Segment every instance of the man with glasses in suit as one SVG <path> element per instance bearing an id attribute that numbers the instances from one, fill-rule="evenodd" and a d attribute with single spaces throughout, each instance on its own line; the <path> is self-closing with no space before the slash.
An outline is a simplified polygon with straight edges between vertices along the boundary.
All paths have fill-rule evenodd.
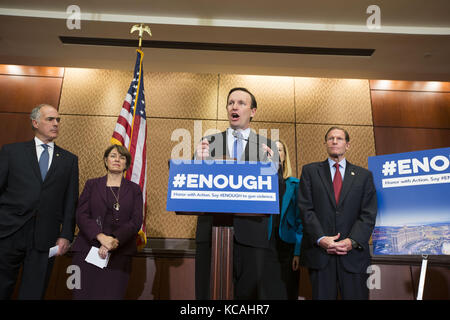
<path id="1" fill-rule="evenodd" d="M 339 289 L 341 299 L 368 299 L 369 291 L 366 282 L 369 275 L 365 272 L 370 264 L 369 240 L 374 227 L 377 213 L 377 205 L 376 192 L 371 171 L 352 164 L 345 159 L 345 154 L 350 147 L 350 138 L 348 133 L 345 129 L 338 127 L 332 127 L 326 132 L 324 144 L 329 157 L 324 161 L 303 165 L 300 183 L 298 201 L 303 228 L 303 239 L 301 247 L 300 263 L 308 268 L 312 287 L 312 299 L 337 299 Z"/>

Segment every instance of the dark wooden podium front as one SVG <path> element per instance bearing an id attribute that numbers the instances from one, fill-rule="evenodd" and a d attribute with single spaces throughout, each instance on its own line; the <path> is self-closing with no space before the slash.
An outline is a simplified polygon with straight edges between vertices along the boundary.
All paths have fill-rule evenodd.
<path id="1" fill-rule="evenodd" d="M 212 239 L 211 246 L 211 268 L 210 291 L 210 296 L 212 300 L 233 300 L 233 240 L 234 236 L 233 221 L 233 215 L 231 214 L 217 213 L 213 215 Z"/>

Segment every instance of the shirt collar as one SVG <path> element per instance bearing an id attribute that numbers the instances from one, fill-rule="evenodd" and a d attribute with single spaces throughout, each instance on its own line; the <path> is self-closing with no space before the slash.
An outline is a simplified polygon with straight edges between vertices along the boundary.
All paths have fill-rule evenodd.
<path id="1" fill-rule="evenodd" d="M 244 130 L 238 129 L 238 130 L 242 135 L 245 140 L 248 140 L 250 133 L 251 129 L 249 126 L 248 128 Z M 234 130 L 235 129 L 229 128 L 227 130 L 227 134 L 232 135 L 232 134 Z"/>
<path id="2" fill-rule="evenodd" d="M 345 158 L 343 159 L 339 162 L 339 167 L 344 169 L 345 171 L 346 165 L 346 160 Z M 328 160 L 330 168 L 334 167 L 335 161 L 329 158 L 328 159 Z"/>
<path id="3" fill-rule="evenodd" d="M 39 139 L 39 138 L 35 136 L 34 138 L 36 146 L 41 146 L 39 145 L 46 144 L 44 142 Z M 49 143 L 47 143 L 48 146 L 53 149 L 54 147 L 54 143 L 53 141 Z"/>

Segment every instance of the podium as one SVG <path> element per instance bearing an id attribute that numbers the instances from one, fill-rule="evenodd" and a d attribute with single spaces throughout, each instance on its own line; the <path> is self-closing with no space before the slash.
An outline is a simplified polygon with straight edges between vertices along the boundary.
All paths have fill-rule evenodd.
<path id="1" fill-rule="evenodd" d="M 234 207 L 229 199 L 224 200 L 210 199 L 210 195 L 204 200 L 202 191 L 195 191 L 180 189 L 186 184 L 190 184 L 189 188 L 200 186 L 199 171 L 202 175 L 204 170 L 209 170 L 204 174 L 209 177 L 216 168 L 209 166 L 199 170 L 197 165 L 188 163 L 175 170 L 171 171 L 169 175 L 168 203 L 167 210 L 174 211 L 178 215 L 187 215 L 208 216 L 212 217 L 210 275 L 210 300 L 232 300 L 234 296 L 233 273 L 233 254 L 234 232 L 233 222 L 235 216 L 266 216 L 271 213 L 278 213 L 278 178 L 265 180 L 256 178 L 262 165 L 239 166 L 239 170 L 234 169 L 220 175 L 221 193 L 228 197 L 230 193 L 244 197 L 252 205 Z M 251 178 L 253 185 L 244 181 L 240 191 L 235 189 L 231 191 L 222 190 L 226 174 L 242 175 Z M 204 209 L 198 202 L 209 202 L 208 209 L 216 210 L 215 206 L 220 205 L 215 213 Z M 266 188 L 271 192 L 263 192 L 262 200 L 256 199 L 261 188 Z M 192 168 L 195 173 L 189 179 L 189 172 Z M 216 197 L 218 191 L 211 191 Z M 257 187 L 255 183 L 260 183 L 261 187 Z M 243 190 L 246 184 L 249 189 Z M 272 200 L 266 200 L 269 195 Z M 194 197 L 201 197 L 200 201 Z M 191 201 L 196 204 L 187 203 Z M 190 200 L 192 196 L 195 200 Z M 210 204 L 218 202 L 212 206 Z M 256 214 L 251 212 L 260 212 Z M 245 180 L 241 175 L 242 180 Z"/>

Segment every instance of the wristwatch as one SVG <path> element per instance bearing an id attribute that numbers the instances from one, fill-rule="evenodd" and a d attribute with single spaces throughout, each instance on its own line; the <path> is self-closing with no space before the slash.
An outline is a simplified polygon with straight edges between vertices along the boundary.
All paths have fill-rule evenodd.
<path id="1" fill-rule="evenodd" d="M 359 247 L 358 243 L 354 240 L 350 238 L 351 244 L 353 249 L 355 249 L 359 248 Z"/>

